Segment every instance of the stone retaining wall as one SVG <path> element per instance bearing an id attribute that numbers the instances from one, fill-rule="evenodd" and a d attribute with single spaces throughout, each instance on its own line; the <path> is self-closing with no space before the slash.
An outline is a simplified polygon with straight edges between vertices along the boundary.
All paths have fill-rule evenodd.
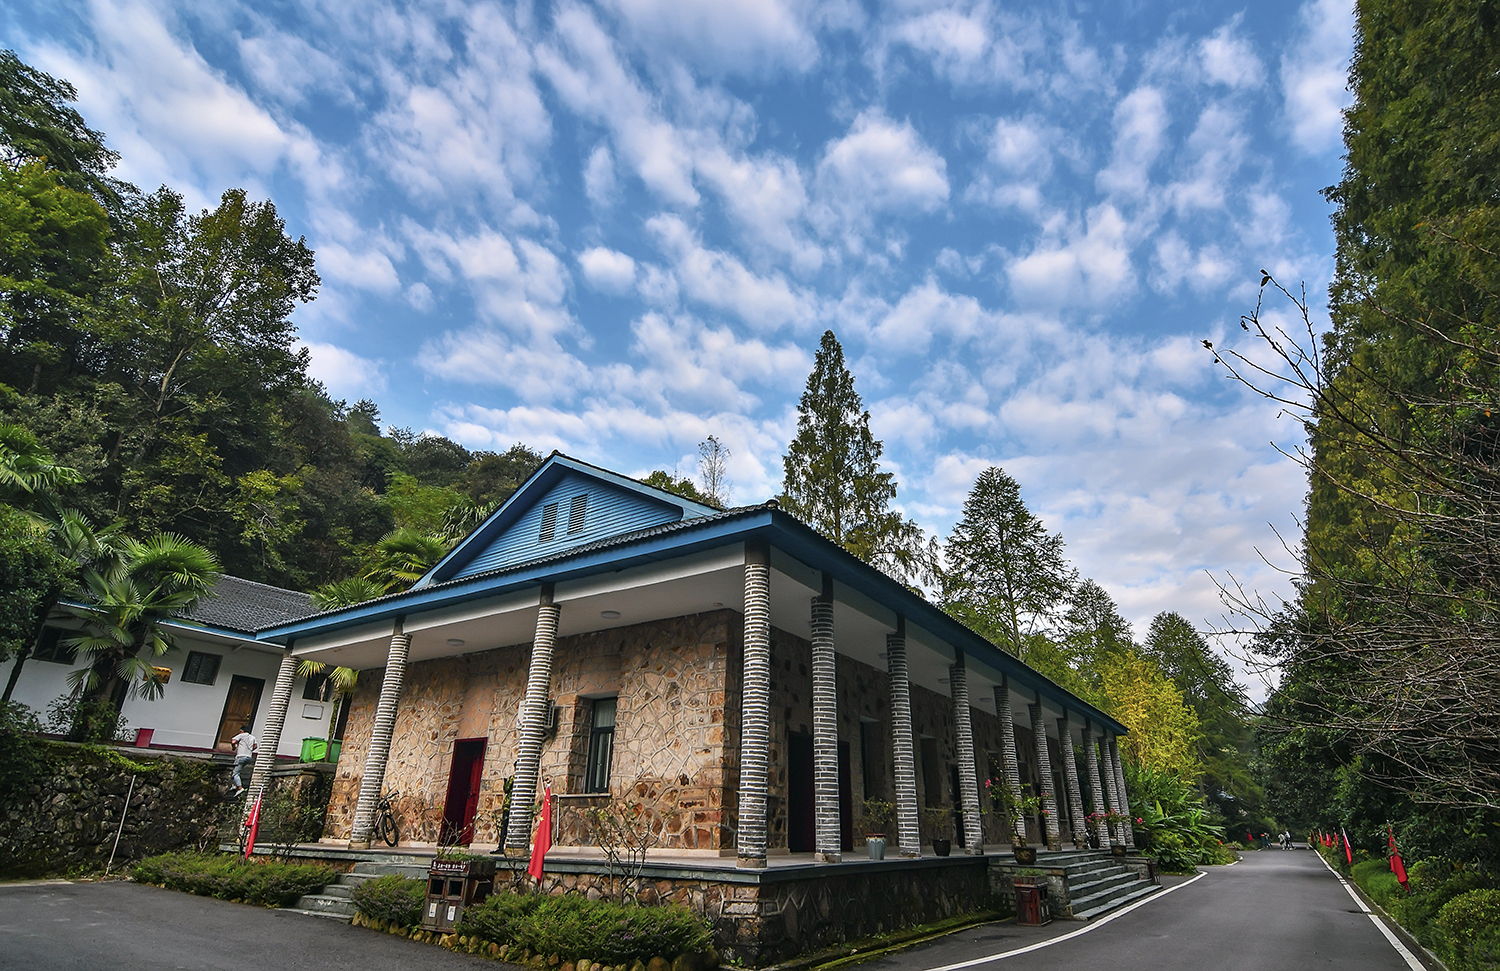
<path id="1" fill-rule="evenodd" d="M 156 853 L 216 843 L 218 817 L 223 810 L 230 768 L 200 759 L 135 753 L 123 757 L 110 751 L 64 743 L 37 742 L 47 748 L 48 771 L 0 808 L 0 877 L 43 876 L 103 868 L 109 858 L 128 793 L 130 798 L 114 866 Z M 137 780 L 130 794 L 132 775 Z"/>
<path id="2" fill-rule="evenodd" d="M 980 857 L 957 857 L 758 871 L 707 870 L 651 866 L 644 869 L 640 898 L 643 903 L 671 902 L 705 916 L 714 928 L 716 949 L 725 960 L 760 967 L 851 940 L 983 909 L 991 903 L 987 859 Z M 582 893 L 592 898 L 616 896 L 620 879 L 597 871 L 597 865 L 549 863 L 543 887 L 552 894 Z M 529 878 L 524 877 L 525 860 L 503 860 L 496 880 L 505 880 L 504 868 L 512 868 L 529 887 Z"/>

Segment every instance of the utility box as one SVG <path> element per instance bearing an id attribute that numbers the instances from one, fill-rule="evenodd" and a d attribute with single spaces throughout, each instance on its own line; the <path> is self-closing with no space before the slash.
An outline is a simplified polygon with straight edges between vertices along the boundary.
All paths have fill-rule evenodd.
<path id="1" fill-rule="evenodd" d="M 1031 880 L 1017 877 L 1014 883 L 1016 921 L 1018 925 L 1033 926 L 1042 926 L 1052 921 L 1048 900 L 1046 880 Z"/>
<path id="2" fill-rule="evenodd" d="M 450 934 L 459 922 L 466 907 L 484 901 L 494 889 L 495 860 L 491 859 L 437 859 L 430 865 L 426 900 L 421 927 L 427 930 Z"/>

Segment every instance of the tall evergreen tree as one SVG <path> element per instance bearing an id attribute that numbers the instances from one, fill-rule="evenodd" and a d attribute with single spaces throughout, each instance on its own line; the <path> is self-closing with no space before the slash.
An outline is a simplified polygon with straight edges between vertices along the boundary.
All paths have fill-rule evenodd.
<path id="1" fill-rule="evenodd" d="M 824 333 L 798 409 L 798 430 L 785 455 L 783 493 L 778 499 L 782 507 L 860 558 L 909 583 L 921 583 L 930 576 L 934 554 L 918 526 L 887 506 L 898 494 L 893 473 L 879 470 L 883 446 L 871 433 L 869 412 L 865 410 L 845 361 L 843 349 L 832 330 Z"/>
<path id="2" fill-rule="evenodd" d="M 1029 510 L 1021 496 L 1019 483 L 1001 468 L 992 466 L 979 475 L 964 504 L 963 514 L 944 546 L 946 565 L 942 575 L 942 603 L 946 610 L 1008 651 L 1024 658 L 1051 645 L 1033 642 L 1054 629 L 1077 582 L 1076 571 L 1064 559 L 1062 535 L 1048 532 L 1042 522 Z"/>

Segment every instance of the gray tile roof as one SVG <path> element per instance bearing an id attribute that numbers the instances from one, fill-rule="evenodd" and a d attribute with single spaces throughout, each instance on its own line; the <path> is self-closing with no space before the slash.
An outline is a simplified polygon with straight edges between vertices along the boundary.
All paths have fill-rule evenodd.
<path id="1" fill-rule="evenodd" d="M 201 598 L 191 610 L 182 616 L 185 620 L 246 633 L 301 619 L 319 613 L 308 594 L 220 574 L 211 593 Z"/>

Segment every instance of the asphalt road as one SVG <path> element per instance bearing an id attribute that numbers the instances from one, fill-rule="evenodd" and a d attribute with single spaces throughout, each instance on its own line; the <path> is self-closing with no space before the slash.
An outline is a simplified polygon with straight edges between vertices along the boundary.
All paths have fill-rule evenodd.
<path id="1" fill-rule="evenodd" d="M 126 882 L 0 886 L 0 969 L 23 971 L 159 971 L 165 969 L 244 971 L 252 968 L 273 971 L 451 971 L 465 968 L 502 969 L 505 965 L 333 921 L 218 900 Z"/>
<path id="2" fill-rule="evenodd" d="M 1110 920 L 1088 925 L 1059 920 L 1044 928 L 1022 928 L 1008 922 L 981 926 L 860 965 L 860 971 L 962 971 L 1023 966 L 1029 971 L 1284 971 L 1308 968 L 1360 971 L 1410 971 L 1411 967 L 1311 850 L 1250 852 L 1234 867 L 1209 869 L 1199 879 L 1166 878 L 1170 891 Z M 334 922 L 123 882 L 0 886 L 0 968 L 33 971 L 134 971 L 269 968 L 273 971 L 445 971 L 462 968 L 500 969 L 500 964 Z"/>
<path id="3" fill-rule="evenodd" d="M 861 971 L 960 971 L 955 964 L 981 971 L 1017 966 L 1032 971 L 1296 971 L 1300 969 L 1346 969 L 1350 971 L 1410 971 L 1410 966 L 1312 850 L 1267 850 L 1244 853 L 1242 862 L 1229 867 L 1207 868 L 1199 878 L 1163 878 L 1169 891 L 1114 919 L 1090 925 L 1058 920 L 1043 928 L 1018 927 L 1010 922 L 982 926 L 858 966 Z"/>

